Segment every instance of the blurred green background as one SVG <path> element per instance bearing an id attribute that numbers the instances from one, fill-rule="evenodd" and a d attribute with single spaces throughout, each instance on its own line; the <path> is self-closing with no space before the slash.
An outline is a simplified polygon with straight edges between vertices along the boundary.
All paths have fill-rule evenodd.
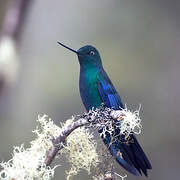
<path id="1" fill-rule="evenodd" d="M 123 101 L 131 109 L 135 110 L 142 104 L 141 112 L 143 128 L 143 132 L 138 138 L 149 158 L 153 167 L 148 179 L 155 180 L 179 180 L 179 174 L 180 168 L 179 164 L 180 158 L 179 154 L 180 148 L 179 137 L 180 139 L 180 109 L 179 111 L 180 103 L 180 58 L 180 1 L 176 0 L 153 0 L 149 1 L 139 0 L 110 0 L 90 1 L 78 0 L 74 1 L 66 0 L 56 0 L 52 1 L 44 0 L 31 1 L 25 18 L 20 36 L 19 45 L 19 65 L 18 77 L 16 81 L 11 87 L 7 88 L 1 93 L 0 100 L 0 160 L 7 160 L 11 157 L 11 153 L 14 145 L 26 144 L 31 140 L 33 136 L 31 131 L 36 128 L 36 119 L 38 114 L 48 114 L 58 125 L 59 121 L 63 122 L 72 115 L 81 113 L 85 110 L 81 102 L 78 86 L 79 70 L 79 65 L 76 55 L 65 49 L 59 46 L 56 42 L 60 41 L 73 48 L 78 49 L 85 45 L 90 44 L 96 47 L 100 51 L 105 69 L 109 75 L 117 89 Z M 67 163 L 61 161 L 62 166 L 57 168 L 54 180 L 65 179 L 65 175 L 64 170 L 68 168 Z M 2 29 L 2 21 L 9 1 L 0 0 L 0 26 Z M 92 179 L 84 172 L 73 178 L 76 179 Z M 135 177 L 129 174 L 127 180 L 146 179 L 145 177 Z M 127 173 L 117 165 L 117 172 L 121 174 Z"/>

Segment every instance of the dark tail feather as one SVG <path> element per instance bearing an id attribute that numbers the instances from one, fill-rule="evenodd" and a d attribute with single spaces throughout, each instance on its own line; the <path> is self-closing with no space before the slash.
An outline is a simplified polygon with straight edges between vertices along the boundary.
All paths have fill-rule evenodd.
<path id="1" fill-rule="evenodd" d="M 128 156 L 127 155 L 125 152 L 121 152 L 118 150 L 112 145 L 110 145 L 109 148 L 110 151 L 113 156 L 121 166 L 127 170 L 129 172 L 137 176 L 138 176 L 140 175 L 138 171 L 133 165 L 127 158 L 125 159 L 123 158 Z M 118 154 L 120 153 L 124 154 L 122 156 Z"/>
<path id="2" fill-rule="evenodd" d="M 133 134 L 132 137 L 134 141 L 134 145 L 135 144 L 137 149 L 138 149 L 141 154 L 140 158 L 142 156 L 144 161 L 146 165 L 147 170 L 148 169 L 152 169 L 152 167 L 147 157 L 143 151 L 136 138 Z"/>
<path id="3" fill-rule="evenodd" d="M 129 136 L 131 137 L 130 141 L 128 144 L 124 142 L 123 144 L 122 139 L 122 137 L 117 138 L 122 140 L 117 140 L 110 145 L 109 145 L 109 149 L 111 153 L 116 159 L 118 163 L 128 171 L 133 174 L 137 176 L 140 175 L 142 175 L 142 171 L 146 177 L 147 175 L 148 177 L 147 169 L 152 169 L 152 167 L 148 159 L 143 151 L 136 138 L 134 135 Z M 110 141 L 108 140 L 108 144 L 107 142 L 105 139 L 103 139 L 106 145 L 107 143 L 108 145 Z"/>

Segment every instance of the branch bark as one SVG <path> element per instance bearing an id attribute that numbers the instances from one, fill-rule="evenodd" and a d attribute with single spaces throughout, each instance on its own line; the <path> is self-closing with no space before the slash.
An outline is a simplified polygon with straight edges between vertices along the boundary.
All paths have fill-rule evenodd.
<path id="1" fill-rule="evenodd" d="M 95 122 L 100 121 L 99 116 L 96 117 L 92 112 L 87 113 L 84 117 L 85 118 L 80 118 L 80 119 L 74 122 L 65 129 L 56 139 L 54 137 L 52 140 L 53 145 L 49 150 L 47 153 L 47 155 L 45 161 L 46 166 L 50 166 L 52 162 L 56 155 L 57 155 L 58 151 L 62 149 L 66 139 L 70 134 L 72 132 L 77 128 L 83 126 L 94 123 Z M 115 180 L 115 176 L 114 169 L 113 166 L 110 171 L 105 172 L 103 180 Z M 112 110 L 108 112 L 109 116 L 108 118 L 115 119 L 117 119 L 120 115 L 121 114 L 120 111 L 116 111 Z M 108 111 L 104 112 L 100 110 L 99 112 L 101 113 L 101 114 L 103 118 L 103 114 L 106 115 L 106 119 L 107 117 L 107 112 Z"/>
<path id="2" fill-rule="evenodd" d="M 63 148 L 63 144 L 65 141 L 68 135 L 77 128 L 85 125 L 89 124 L 89 121 L 87 119 L 83 118 L 80 119 L 74 122 L 65 129 L 62 133 L 63 134 L 60 134 L 55 140 L 54 138 L 52 139 L 53 145 L 49 150 L 46 157 L 45 162 L 46 166 L 49 166 L 58 152 L 59 150 Z"/>

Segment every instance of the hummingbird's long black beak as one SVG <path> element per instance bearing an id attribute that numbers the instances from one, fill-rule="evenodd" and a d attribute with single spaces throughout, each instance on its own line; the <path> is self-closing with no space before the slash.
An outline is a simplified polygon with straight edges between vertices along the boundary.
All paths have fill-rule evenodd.
<path id="1" fill-rule="evenodd" d="M 75 50 L 65 45 L 58 41 L 57 43 L 64 47 L 77 54 L 78 56 L 78 52 Z"/>

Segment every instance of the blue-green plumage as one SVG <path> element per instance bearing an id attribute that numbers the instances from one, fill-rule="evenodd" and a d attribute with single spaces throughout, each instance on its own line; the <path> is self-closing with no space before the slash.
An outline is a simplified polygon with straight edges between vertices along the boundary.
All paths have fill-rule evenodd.
<path id="1" fill-rule="evenodd" d="M 88 111 L 94 107 L 98 107 L 102 105 L 102 103 L 107 107 L 117 109 L 124 108 L 120 97 L 113 85 L 111 81 L 106 73 L 103 68 L 100 56 L 98 51 L 94 47 L 90 46 L 85 46 L 76 51 L 66 46 L 61 43 L 58 43 L 71 50 L 77 54 L 80 65 L 80 74 L 79 85 L 81 98 L 84 105 L 87 111 Z M 129 141 L 130 143 L 126 144 L 124 136 L 118 135 L 113 143 L 111 141 L 112 136 L 107 132 L 105 137 L 101 137 L 113 156 L 121 166 L 134 175 L 139 175 L 142 171 L 147 177 L 147 169 L 152 169 L 151 165 L 142 149 L 137 141 L 136 137 L 132 134 Z M 119 129 L 114 129 L 114 136 L 119 133 Z M 98 130 L 101 131 L 102 129 Z"/>

